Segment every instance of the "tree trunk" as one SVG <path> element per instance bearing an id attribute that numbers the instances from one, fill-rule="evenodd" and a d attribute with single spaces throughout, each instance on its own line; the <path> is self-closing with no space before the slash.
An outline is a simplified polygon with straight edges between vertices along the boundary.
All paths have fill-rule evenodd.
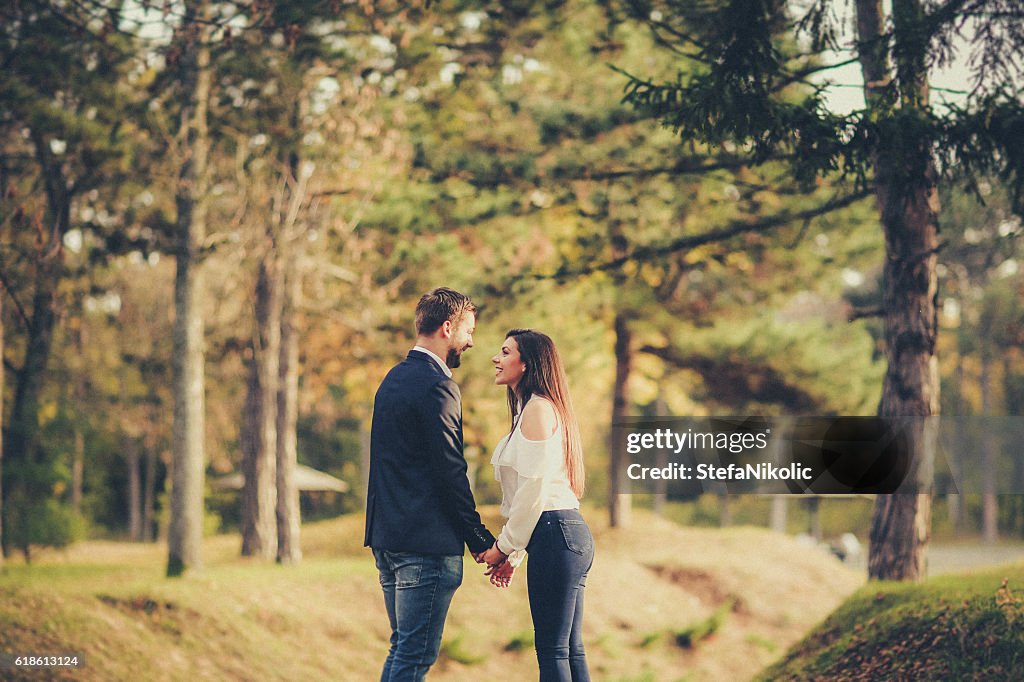
<path id="1" fill-rule="evenodd" d="M 957 353 L 957 360 L 954 375 L 954 382 L 958 389 L 956 405 L 954 409 L 955 422 L 957 426 L 954 436 L 954 446 L 948 454 L 951 473 L 954 482 L 962 480 L 963 461 L 962 452 L 966 438 L 963 425 L 966 414 L 966 401 L 963 394 L 963 389 L 965 377 L 963 354 L 958 346 Z M 955 535 L 959 535 L 965 524 L 965 508 L 963 490 L 947 495 L 947 517 L 953 529 Z"/>
<path id="2" fill-rule="evenodd" d="M 64 274 L 63 253 L 63 238 L 69 229 L 72 194 L 68 189 L 69 184 L 60 167 L 51 157 L 48 141 L 33 128 L 31 135 L 36 158 L 41 168 L 47 200 L 46 221 L 51 228 L 47 234 L 41 234 L 36 256 L 32 312 L 28 327 L 24 359 L 17 377 L 5 447 L 8 472 L 15 463 L 22 472 L 30 471 L 39 459 L 40 436 L 39 409 L 56 325 L 59 286 Z M 49 497 L 52 492 L 46 484 L 25 473 L 16 481 L 9 480 L 6 496 L 6 533 L 22 524 L 19 512 L 30 504 Z M 28 561 L 30 555 L 27 543 L 22 543 L 20 548 Z"/>
<path id="3" fill-rule="evenodd" d="M 129 536 L 132 542 L 142 542 L 142 481 L 141 464 L 138 443 L 132 438 L 125 438 L 124 442 L 129 468 Z"/>
<path id="4" fill-rule="evenodd" d="M 301 559 L 301 516 L 299 492 L 295 479 L 297 463 L 298 369 L 299 356 L 296 308 L 301 290 L 301 282 L 298 262 L 302 252 L 302 231 L 299 217 L 305 198 L 307 175 L 301 168 L 298 148 L 292 145 L 283 164 L 287 169 L 277 212 L 280 221 L 278 235 L 279 270 L 277 279 L 279 292 L 278 301 L 279 359 L 276 403 L 277 523 L 277 562 L 284 564 L 298 563 Z M 308 98 L 301 88 L 290 110 L 290 128 L 298 133 L 302 128 Z"/>
<path id="5" fill-rule="evenodd" d="M 998 503 L 996 488 L 997 447 L 992 433 L 987 428 L 982 438 L 982 536 L 986 543 L 994 544 L 998 539 Z M 992 358 L 985 340 L 982 340 L 980 383 L 982 415 L 989 418 L 992 414 Z"/>
<path id="6" fill-rule="evenodd" d="M 295 322 L 295 309 L 299 279 L 294 263 L 290 262 L 283 275 L 284 288 L 281 306 L 281 327 L 279 381 L 277 403 L 277 520 L 278 539 L 277 558 L 278 563 L 298 563 L 301 559 L 301 514 L 298 488 L 294 476 L 297 460 L 298 364 L 299 359 L 298 332 Z"/>
<path id="7" fill-rule="evenodd" d="M 81 511 L 81 506 L 83 494 L 84 476 L 85 440 L 84 433 L 76 426 L 74 433 L 74 444 L 71 471 L 71 506 L 77 512 Z"/>
<path id="8" fill-rule="evenodd" d="M 821 517 L 821 508 L 822 498 L 818 496 L 814 496 L 807 499 L 808 519 L 808 532 L 810 536 L 815 542 L 820 544 L 823 539 L 823 535 Z"/>
<path id="9" fill-rule="evenodd" d="M 178 238 L 175 289 L 175 319 L 173 329 L 173 375 L 174 413 L 171 498 L 168 537 L 168 576 L 180 576 L 202 570 L 202 548 L 205 476 L 205 367 L 203 303 L 205 290 L 201 261 L 203 244 L 206 237 L 209 140 L 207 122 L 212 76 L 211 72 L 208 24 L 198 29 L 195 45 L 183 40 L 182 70 L 181 79 L 185 96 L 192 100 L 183 107 L 183 127 L 189 156 L 182 161 L 176 192 Z M 196 25 L 197 14 L 205 11 L 205 5 L 186 4 L 185 26 Z"/>
<path id="10" fill-rule="evenodd" d="M 11 461 L 18 460 L 29 462 L 35 459 L 39 442 L 38 411 L 56 323 L 57 284 L 55 271 L 59 269 L 59 264 L 52 262 L 55 256 L 40 254 L 42 262 L 38 262 L 33 301 L 33 311 L 29 328 L 24 361 L 17 377 L 6 445 L 6 449 Z"/>
<path id="11" fill-rule="evenodd" d="M 0 290 L 0 568 L 2 568 L 7 550 L 3 530 L 5 514 L 3 491 L 4 486 L 3 471 L 3 427 L 5 380 L 4 349 L 4 333 L 3 310 L 4 297 L 6 292 Z"/>
<path id="12" fill-rule="evenodd" d="M 277 549 L 277 408 L 280 353 L 280 300 L 279 265 L 274 247 L 270 245 L 259 266 L 255 295 L 255 321 L 245 417 L 243 421 L 243 466 L 242 555 L 274 559 Z"/>
<path id="13" fill-rule="evenodd" d="M 664 515 L 664 510 L 667 500 L 667 480 L 659 478 L 655 481 L 652 507 L 654 514 L 660 517 Z M 659 393 L 656 402 L 656 416 L 664 418 L 669 413 L 659 385 Z M 663 468 L 667 467 L 669 463 L 669 457 L 667 449 L 658 449 L 656 456 L 656 468 Z"/>
<path id="14" fill-rule="evenodd" d="M 1008 353 L 1003 355 L 1002 364 L 1002 381 L 1004 401 L 1003 410 L 1004 415 L 1021 415 L 1024 411 L 1024 404 L 1022 400 L 1020 380 L 1015 371 L 1015 361 L 1014 356 Z M 1013 468 L 1011 476 L 1011 490 L 1024 491 L 1024 456 L 1019 454 L 1013 458 Z M 1024 531 L 1022 527 L 1018 525 L 1018 519 L 1024 523 L 1024 515 L 1018 511 L 1024 501 L 1024 496 L 1016 495 L 1003 498 L 1003 507 L 1009 501 L 1014 511 L 1012 515 L 1012 529 Z"/>
<path id="15" fill-rule="evenodd" d="M 788 495 L 780 494 L 772 496 L 769 527 L 776 532 L 786 534 L 788 527 Z M 777 436 L 769 441 L 770 449 L 768 455 L 769 461 L 783 463 L 782 452 L 784 442 L 778 434 L 788 432 L 789 425 L 788 420 L 776 419 L 774 429 Z"/>
<path id="16" fill-rule="evenodd" d="M 731 501 L 731 495 L 727 493 L 718 493 L 719 509 L 719 521 L 720 527 L 725 528 L 733 526 L 733 517 Z"/>
<path id="17" fill-rule="evenodd" d="M 771 502 L 770 521 L 770 528 L 774 531 L 780 533 L 786 533 L 788 522 L 788 510 L 787 497 L 784 495 L 774 495 Z"/>
<path id="18" fill-rule="evenodd" d="M 281 308 L 281 365 L 279 369 L 278 402 L 278 562 L 283 563 L 297 563 L 302 560 L 301 526 L 302 520 L 299 505 L 299 488 L 295 481 L 295 469 L 298 464 L 298 439 L 296 431 L 299 417 L 299 336 L 295 321 L 295 306 L 297 302 L 300 283 L 293 250 L 298 245 L 290 245 L 287 250 L 284 277 L 284 292 Z"/>
<path id="19" fill-rule="evenodd" d="M 154 507 L 156 480 L 157 455 L 155 443 L 146 443 L 146 465 L 143 491 L 142 518 L 142 527 L 141 542 L 154 542 Z"/>
<path id="20" fill-rule="evenodd" d="M 621 312 L 617 312 L 614 320 L 615 340 L 614 348 L 616 364 L 616 371 L 613 395 L 612 422 L 621 417 L 628 416 L 630 403 L 629 388 L 628 383 L 632 368 L 633 357 L 631 343 L 631 333 L 626 318 Z M 614 442 L 611 449 L 609 479 L 609 501 L 610 523 L 612 527 L 629 527 L 631 519 L 631 497 L 623 470 L 627 464 L 625 452 L 615 447 Z"/>
<path id="21" fill-rule="evenodd" d="M 938 201 L 934 166 L 927 140 L 915 139 L 905 125 L 903 130 L 888 133 L 895 139 L 875 160 L 875 187 L 886 244 L 883 292 L 887 368 L 878 415 L 884 417 L 927 417 L 939 414 L 939 388 L 936 350 L 937 324 L 937 225 Z M 882 580 L 920 580 L 925 577 L 927 544 L 930 538 L 931 517 L 930 458 L 934 455 L 935 421 L 920 419 L 912 424 L 912 475 L 919 486 L 914 494 L 877 495 L 870 531 L 869 578 Z M 867 107 L 890 121 L 896 121 L 895 111 L 923 110 L 928 104 L 928 86 L 924 58 L 927 47 L 913 27 L 923 11 L 919 0 L 893 0 L 893 22 L 896 45 L 899 101 L 891 84 L 892 77 L 886 56 L 887 42 L 880 39 L 884 20 L 881 0 L 856 0 L 857 15 Z"/>
<path id="22" fill-rule="evenodd" d="M 83 496 L 86 441 L 81 422 L 81 414 L 73 426 L 73 444 L 71 464 L 70 469 L 71 473 L 70 494 L 71 507 L 76 513 L 80 513 Z M 70 390 L 70 400 L 77 405 L 87 405 L 87 390 L 85 377 L 80 375 L 73 380 L 73 384 Z M 75 353 L 80 357 L 85 357 L 85 349 L 89 343 L 84 326 L 74 336 L 75 341 L 74 346 Z M 121 398 L 124 396 L 123 380 L 121 386 Z"/>

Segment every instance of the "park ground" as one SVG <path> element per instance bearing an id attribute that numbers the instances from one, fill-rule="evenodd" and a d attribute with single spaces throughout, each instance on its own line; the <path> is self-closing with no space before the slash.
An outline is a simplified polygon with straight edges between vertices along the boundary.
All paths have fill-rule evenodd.
<path id="1" fill-rule="evenodd" d="M 285 567 L 240 558 L 238 536 L 224 535 L 207 538 L 203 573 L 183 579 L 164 578 L 164 547 L 93 541 L 42 554 L 32 567 L 10 561 L 0 574 L 0 653 L 82 654 L 85 667 L 61 672 L 2 671 L 13 680 L 296 680 L 321 679 L 361 681 L 375 679 L 386 651 L 388 631 L 373 563 L 362 543 L 362 516 L 352 515 L 303 527 L 304 560 L 300 565 Z M 804 651 L 821 665 L 838 657 L 821 651 L 844 643 L 835 633 L 858 624 L 824 620 L 852 595 L 854 619 L 879 602 L 861 573 L 820 549 L 804 546 L 791 537 L 752 527 L 721 529 L 684 527 L 638 510 L 630 529 L 610 529 L 596 510 L 588 514 L 597 539 L 597 561 L 588 581 L 585 636 L 594 679 L 611 681 L 748 680 L 759 676 L 774 663 L 781 678 L 800 677 L 802 668 L 787 651 Z M 473 679 L 532 679 L 535 666 L 524 576 L 518 576 L 510 590 L 498 591 L 486 582 L 479 567 L 467 559 L 464 585 L 456 595 L 446 628 L 441 657 L 429 679 L 440 682 Z M 1000 576 L 987 572 L 963 589 L 988 604 L 1000 588 Z M 976 548 L 965 544 L 950 551 L 938 550 L 949 571 L 976 556 Z M 1024 564 L 1008 573 L 1018 586 L 1024 581 Z M 990 559 L 1015 559 L 1013 549 Z M 489 522 L 497 521 L 494 508 L 484 511 Z M 814 626 L 832 628 L 823 636 Z"/>

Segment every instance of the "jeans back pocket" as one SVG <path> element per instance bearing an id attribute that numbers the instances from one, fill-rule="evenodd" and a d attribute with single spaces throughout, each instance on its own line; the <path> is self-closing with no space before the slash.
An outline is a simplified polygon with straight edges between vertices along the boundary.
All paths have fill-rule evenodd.
<path id="1" fill-rule="evenodd" d="M 564 541 L 569 550 L 579 555 L 583 555 L 591 551 L 593 544 L 593 539 L 588 527 L 583 520 L 575 519 L 560 519 L 559 523 Z"/>
<path id="2" fill-rule="evenodd" d="M 422 557 L 400 557 L 395 563 L 395 571 L 396 587 L 400 589 L 404 588 L 415 587 L 420 583 L 423 570 L 423 565 L 424 561 Z"/>

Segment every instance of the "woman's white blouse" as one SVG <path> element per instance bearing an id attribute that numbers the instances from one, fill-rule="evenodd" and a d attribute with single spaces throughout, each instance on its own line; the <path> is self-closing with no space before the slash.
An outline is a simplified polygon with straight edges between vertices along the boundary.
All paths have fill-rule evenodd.
<path id="1" fill-rule="evenodd" d="M 536 441 L 527 439 L 522 433 L 520 418 L 510 434 L 501 440 L 495 449 L 491 459 L 495 472 L 495 478 L 500 484 L 503 496 L 500 512 L 507 520 L 497 539 L 498 548 L 508 556 L 514 567 L 521 562 L 535 527 L 543 511 L 579 508 L 579 501 L 570 487 L 563 452 L 563 432 L 561 423 L 547 439 Z"/>

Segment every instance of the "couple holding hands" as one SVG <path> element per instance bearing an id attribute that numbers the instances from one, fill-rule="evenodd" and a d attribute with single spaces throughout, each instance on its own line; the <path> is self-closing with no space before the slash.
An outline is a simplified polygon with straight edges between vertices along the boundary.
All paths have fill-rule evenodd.
<path id="1" fill-rule="evenodd" d="M 468 480 L 463 448 L 461 395 L 450 370 L 459 366 L 462 353 L 471 347 L 476 321 L 474 303 L 465 295 L 443 286 L 423 296 L 416 307 L 417 343 L 405 360 L 391 369 L 376 393 L 373 417 L 365 541 L 375 556 L 391 631 L 390 648 L 381 677 L 381 682 L 421 681 L 439 653 L 444 622 L 453 594 L 462 581 L 464 544 L 478 563 L 486 563 L 491 584 L 507 587 L 524 556 L 529 553 L 527 583 L 541 682 L 590 680 L 582 639 L 583 588 L 594 557 L 594 540 L 578 509 L 585 481 L 579 429 L 570 400 L 565 372 L 554 344 L 548 336 L 532 330 L 511 329 L 493 359 L 496 385 L 506 385 L 511 419 L 510 432 L 498 443 L 491 460 L 503 494 L 501 513 L 507 520 L 496 539 L 482 524 Z"/>

